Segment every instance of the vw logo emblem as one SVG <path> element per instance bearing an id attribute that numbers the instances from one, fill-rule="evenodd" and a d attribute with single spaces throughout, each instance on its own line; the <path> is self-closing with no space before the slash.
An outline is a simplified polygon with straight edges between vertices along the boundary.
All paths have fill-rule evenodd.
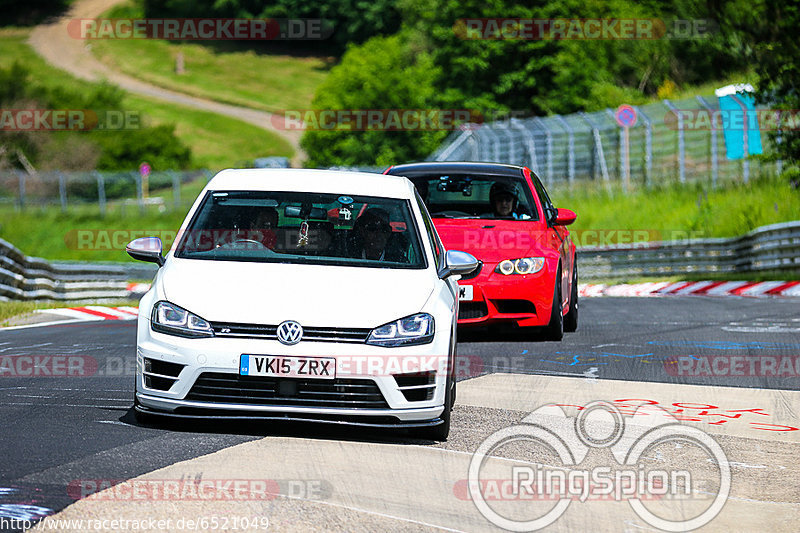
<path id="1" fill-rule="evenodd" d="M 295 321 L 287 320 L 280 324 L 277 329 L 277 337 L 280 342 L 286 345 L 293 345 L 298 343 L 302 339 L 303 333 L 303 329 L 301 325 Z"/>

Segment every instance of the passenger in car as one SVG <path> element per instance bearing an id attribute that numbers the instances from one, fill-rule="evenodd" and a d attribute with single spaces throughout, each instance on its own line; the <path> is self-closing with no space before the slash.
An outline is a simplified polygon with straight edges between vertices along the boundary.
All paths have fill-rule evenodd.
<path id="1" fill-rule="evenodd" d="M 254 210 L 250 225 L 250 230 L 248 233 L 248 238 L 259 242 L 270 249 L 275 249 L 277 239 L 276 235 L 276 231 L 278 223 L 278 214 L 276 209 L 272 207 L 261 207 Z"/>
<path id="2" fill-rule="evenodd" d="M 389 221 L 389 214 L 382 208 L 370 208 L 363 212 L 353 225 L 350 253 L 351 257 L 373 260 L 382 260 L 396 262 L 407 262 L 407 258 L 403 250 L 403 246 L 401 241 L 403 237 L 399 235 L 395 237 Z"/>

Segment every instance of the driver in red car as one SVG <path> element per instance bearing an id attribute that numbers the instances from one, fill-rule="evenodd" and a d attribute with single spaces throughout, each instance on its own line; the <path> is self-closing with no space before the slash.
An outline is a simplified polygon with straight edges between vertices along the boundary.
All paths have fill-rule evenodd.
<path id="1" fill-rule="evenodd" d="M 490 189 L 490 201 L 493 211 L 489 216 L 492 218 L 512 218 L 516 220 L 522 220 L 531 219 L 530 215 L 518 212 L 519 204 L 516 190 L 514 186 L 506 182 L 495 182 Z"/>

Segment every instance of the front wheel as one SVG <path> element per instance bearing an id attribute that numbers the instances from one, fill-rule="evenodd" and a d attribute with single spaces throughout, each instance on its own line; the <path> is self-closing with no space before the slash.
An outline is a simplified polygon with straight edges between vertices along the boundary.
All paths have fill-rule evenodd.
<path id="1" fill-rule="evenodd" d="M 573 271 L 572 284 L 569 303 L 569 310 L 564 319 L 564 331 L 569 332 L 576 332 L 578 325 L 578 314 L 579 298 L 577 268 L 577 264 L 574 264 Z"/>
<path id="2" fill-rule="evenodd" d="M 147 412 L 142 412 L 136 408 L 141 405 L 137 399 L 134 393 L 134 405 L 133 414 L 134 418 L 138 424 L 150 426 L 155 425 L 160 421 L 160 417 Z"/>
<path id="3" fill-rule="evenodd" d="M 548 324 L 545 328 L 545 340 L 562 341 L 564 330 L 564 322 L 561 293 L 560 271 L 556 277 L 553 300 L 550 320 Z"/>
<path id="4" fill-rule="evenodd" d="M 442 423 L 434 426 L 419 428 L 413 432 L 414 436 L 427 440 L 440 441 L 446 441 L 449 435 L 451 418 L 451 413 L 454 401 L 455 385 L 455 381 L 452 377 L 448 375 L 446 385 L 446 389 L 444 406 L 444 410 L 441 416 Z"/>

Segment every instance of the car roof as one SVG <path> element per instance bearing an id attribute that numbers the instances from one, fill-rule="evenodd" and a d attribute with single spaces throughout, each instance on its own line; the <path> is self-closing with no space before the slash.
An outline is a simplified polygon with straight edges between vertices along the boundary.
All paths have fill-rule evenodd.
<path id="1" fill-rule="evenodd" d="M 308 169 L 228 169 L 220 172 L 209 181 L 205 190 L 223 191 L 228 190 L 255 191 L 281 191 L 326 193 L 409 199 L 414 197 L 413 185 L 405 177 L 363 172 Z"/>
<path id="2" fill-rule="evenodd" d="M 403 164 L 394 166 L 386 171 L 392 174 L 413 177 L 434 173 L 449 174 L 468 174 L 500 176 L 521 177 L 523 167 L 519 166 L 498 163 L 478 162 L 446 162 L 422 162 Z"/>

